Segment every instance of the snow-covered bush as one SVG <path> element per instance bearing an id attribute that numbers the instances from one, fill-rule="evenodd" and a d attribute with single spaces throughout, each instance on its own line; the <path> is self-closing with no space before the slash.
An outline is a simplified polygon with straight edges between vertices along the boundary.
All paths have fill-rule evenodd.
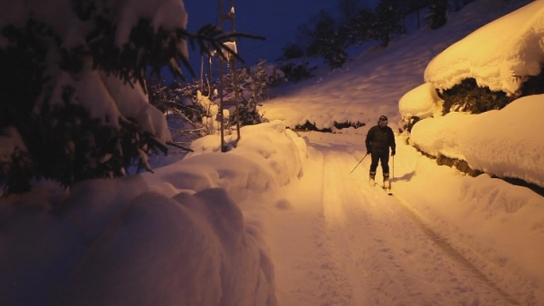
<path id="1" fill-rule="evenodd" d="M 204 95 L 199 91 L 197 91 L 196 96 L 196 100 L 197 104 L 201 106 L 204 111 L 201 115 L 201 123 L 203 126 L 203 133 L 201 133 L 201 136 L 210 135 L 220 132 L 220 121 L 218 121 L 218 118 L 220 108 L 219 104 L 217 100 L 212 101 L 209 97 Z M 228 117 L 228 111 L 224 110 L 223 118 Z"/>
<path id="2" fill-rule="evenodd" d="M 294 82 L 298 82 L 298 81 L 310 78 L 314 76 L 313 72 L 318 68 L 315 66 L 309 67 L 309 64 L 306 60 L 301 63 L 297 63 L 288 61 L 280 63 L 279 68 L 283 73 L 287 81 Z"/>
<path id="3" fill-rule="evenodd" d="M 241 96 L 240 94 L 241 99 L 239 107 L 239 118 L 241 125 L 248 125 L 261 123 L 267 121 L 257 110 L 259 103 L 270 98 L 270 88 L 285 79 L 283 73 L 277 68 L 273 66 L 267 65 L 265 60 L 260 60 L 254 69 L 249 69 L 249 68 L 240 70 L 239 77 L 238 76 Z M 234 114 L 231 114 L 230 121 L 235 122 Z"/>
<path id="4" fill-rule="evenodd" d="M 211 112 L 217 113 L 217 106 L 209 100 L 208 93 L 201 93 L 203 88 L 198 81 L 193 83 L 184 83 L 174 80 L 171 84 L 167 84 L 166 81 L 160 81 L 152 76 L 148 76 L 148 87 L 150 99 L 150 103 L 154 105 L 162 111 L 170 122 L 178 122 L 169 126 L 172 136 L 175 141 L 180 141 L 180 138 L 188 144 L 195 139 L 213 133 L 216 129 L 217 123 L 214 123 L 215 115 Z M 208 119 L 214 116 L 213 120 Z"/>
<path id="5" fill-rule="evenodd" d="M 169 115 L 175 115 L 188 124 L 183 125 L 185 135 L 195 135 L 199 137 L 219 133 L 221 120 L 223 119 L 228 132 L 230 127 L 236 124 L 236 120 L 240 120 L 240 126 L 255 124 L 267 121 L 257 110 L 258 103 L 270 97 L 269 91 L 270 87 L 283 81 L 285 76 L 277 67 L 266 65 L 266 61 L 260 61 L 254 69 L 248 68 L 238 69 L 237 81 L 238 96 L 240 100 L 238 117 L 236 117 L 235 109 L 224 109 L 224 114 L 219 114 L 220 102 L 217 91 L 218 84 L 212 84 L 203 87 L 198 81 L 188 84 L 183 84 L 176 82 L 169 85 L 163 84 L 156 84 L 157 80 L 150 78 L 148 82 L 152 84 L 149 88 L 151 97 L 156 97 L 156 100 L 152 98 L 150 102 Z M 224 100 L 230 100 L 235 99 L 235 91 L 233 74 L 231 70 L 223 77 Z"/>
<path id="6" fill-rule="evenodd" d="M 256 110 L 259 103 L 270 98 L 269 88 L 284 81 L 284 76 L 281 70 L 272 65 L 267 65 L 265 60 L 261 60 L 256 66 L 251 68 L 247 67 L 241 69 L 237 69 L 236 81 L 231 65 L 223 79 L 223 101 L 239 100 L 238 109 L 238 118 L 236 115 L 236 109 L 234 106 L 224 109 L 225 114 L 218 114 L 220 102 L 219 96 L 216 93 L 206 98 L 210 100 L 203 99 L 205 96 L 197 98 L 198 103 L 203 104 L 205 109 L 212 109 L 217 106 L 216 114 L 205 115 L 218 126 L 211 130 L 208 134 L 212 134 L 219 129 L 220 120 L 224 120 L 225 127 L 228 129 L 236 124 L 238 119 L 241 126 L 256 124 L 268 121 Z M 213 84 L 211 88 L 217 88 L 219 84 Z"/>
<path id="7" fill-rule="evenodd" d="M 444 105 L 443 114 L 454 111 L 462 111 L 476 114 L 488 111 L 501 109 L 513 101 L 524 96 L 544 93 L 544 64 L 541 73 L 535 76 L 527 76 L 520 86 L 519 90 L 515 93 L 511 95 L 507 95 L 504 91 L 492 91 L 486 86 L 478 86 L 475 79 L 471 78 L 464 79 L 460 84 L 455 85 L 450 89 L 445 90 L 439 94 L 444 101 Z"/>
<path id="8" fill-rule="evenodd" d="M 478 29 L 460 41 L 450 46 L 434 58 L 425 69 L 425 81 L 431 83 L 438 90 L 441 97 L 444 101 L 444 113 L 455 111 L 460 111 L 472 113 L 481 113 L 490 110 L 501 109 L 518 98 L 529 95 L 544 93 L 544 47 L 542 43 L 544 30 L 544 11 L 541 1 L 533 1 L 517 10 L 506 15 Z"/>
<path id="9" fill-rule="evenodd" d="M 304 52 L 304 48 L 299 44 L 290 42 L 285 46 L 282 49 L 283 53 L 279 60 L 287 60 L 299 58 L 303 57 L 305 53 Z"/>
<path id="10" fill-rule="evenodd" d="M 515 96 L 508 97 L 503 91 L 492 91 L 485 87 L 479 87 L 474 79 L 469 78 L 462 81 L 461 84 L 456 85 L 450 89 L 444 91 L 439 95 L 445 100 L 443 112 L 445 114 L 454 111 L 467 112 L 476 114 L 495 109 L 501 109 L 516 98 Z"/>

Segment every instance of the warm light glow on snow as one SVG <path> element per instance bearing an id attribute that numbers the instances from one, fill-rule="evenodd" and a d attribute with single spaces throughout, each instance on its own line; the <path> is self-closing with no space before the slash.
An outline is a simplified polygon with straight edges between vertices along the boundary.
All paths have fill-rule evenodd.
<path id="1" fill-rule="evenodd" d="M 479 0 L 448 16 L 448 23 L 437 31 L 412 29 L 384 50 L 369 48 L 336 71 L 318 70 L 315 78 L 276 89 L 274 99 L 265 102 L 260 110 L 271 122 L 242 128 L 240 142 L 228 153 L 221 153 L 219 135 L 210 135 L 192 142 L 193 153 L 153 171 L 118 179 L 98 179 L 81 182 L 65 192 L 52 182 L 40 181 L 31 193 L 0 199 L 0 305 L 271 305 L 290 306 L 339 305 L 477 305 L 481 306 L 542 305 L 544 300 L 544 198 L 526 187 L 516 186 L 489 174 L 514 177 L 544 186 L 544 133 L 542 121 L 544 94 L 520 98 L 501 110 L 475 115 L 456 113 L 440 116 L 440 102 L 433 86 L 444 89 L 470 75 L 495 88 L 514 88 L 508 72 L 533 73 L 535 60 L 542 62 L 542 0 Z M 383 113 L 395 131 L 402 116 L 421 116 L 410 134 L 396 134 L 397 154 L 390 159 L 393 196 L 368 184 L 369 157 L 350 173 L 366 152 L 364 136 Z M 119 111 L 149 116 L 147 128 L 164 129 L 147 110 L 139 89 L 128 92 L 118 84 L 87 73 L 87 95 L 102 80 L 104 94 L 135 98 L 135 107 L 116 102 Z M 123 22 L 138 14 L 165 18 L 179 11 L 178 1 L 150 1 L 150 8 L 134 0 L 115 2 L 132 6 Z M 431 155 L 465 159 L 471 166 L 491 173 L 473 177 L 447 166 L 441 166 L 413 146 Z M 333 129 L 334 133 L 295 132 L 289 128 L 310 121 L 320 128 L 332 127 L 333 122 L 363 122 L 364 128 Z M 16 10 L 30 3 L 42 7 L 50 2 L 1 1 L 0 10 L 8 3 Z M 13 145 L 19 137 L 6 129 L 0 139 L 0 147 Z M 464 38 L 466 34 L 524 4 L 529 5 Z M 105 101 L 94 110 L 110 109 L 111 101 Z M 486 44 L 481 43 L 488 33 L 494 34 Z M 157 10 L 157 4 L 173 11 Z M 378 184 L 382 174 L 378 167 Z"/>

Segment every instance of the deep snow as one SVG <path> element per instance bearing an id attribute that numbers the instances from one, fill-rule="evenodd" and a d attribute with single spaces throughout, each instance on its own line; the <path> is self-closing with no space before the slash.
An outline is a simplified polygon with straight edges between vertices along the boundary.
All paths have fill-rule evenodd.
<path id="1" fill-rule="evenodd" d="M 53 184 L 43 183 L 28 194 L 0 199 L 0 305 L 250 305 L 544 305 L 544 198 L 528 189 L 485 175 L 470 177 L 436 162 L 416 150 L 412 144 L 446 155 L 463 156 L 498 175 L 514 173 L 542 182 L 542 136 L 537 123 L 543 95 L 519 99 L 503 110 L 477 115 L 454 114 L 438 118 L 427 118 L 415 125 L 412 135 L 397 135 L 397 155 L 391 160 L 394 197 L 367 183 L 368 157 L 350 174 L 365 152 L 364 135 L 382 113 L 389 116 L 392 127 L 403 115 L 399 110 L 399 101 L 408 92 L 429 102 L 402 108 L 431 115 L 436 99 L 426 90 L 411 92 L 422 84 L 425 67 L 436 54 L 478 27 L 512 10 L 526 1 L 479 0 L 452 16 L 446 27 L 436 31 L 422 30 L 401 38 L 384 51 L 370 50 L 355 58 L 346 68 L 293 85 L 261 108 L 273 122 L 242 128 L 242 140 L 229 153 L 220 153 L 220 139 L 215 135 L 202 138 L 191 144 L 195 152 L 176 162 L 147 173 L 119 179 L 92 180 L 78 184 L 65 194 Z M 336 120 L 357 119 L 369 124 L 365 127 L 328 133 L 296 133 L 286 127 L 309 119 L 324 126 Z M 469 123 L 486 130 L 479 138 L 465 138 L 460 128 Z M 533 137 L 521 140 L 504 132 L 500 125 L 515 131 L 529 130 Z M 504 154 L 495 157 L 498 142 Z"/>

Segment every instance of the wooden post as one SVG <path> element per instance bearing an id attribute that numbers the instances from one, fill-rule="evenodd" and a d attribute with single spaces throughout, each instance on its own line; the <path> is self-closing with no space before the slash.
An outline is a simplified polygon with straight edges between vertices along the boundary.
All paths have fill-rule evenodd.
<path id="1" fill-rule="evenodd" d="M 227 63 L 232 64 L 234 94 L 234 100 L 225 101 L 223 91 L 224 85 L 223 70 L 225 62 L 221 56 L 219 56 L 219 91 L 221 123 L 221 151 L 226 153 L 227 149 L 224 138 L 225 130 L 225 119 L 223 116 L 225 107 L 235 106 L 235 116 L 237 131 L 237 136 L 236 143 L 240 140 L 241 136 L 240 131 L 239 104 L 240 100 L 240 95 L 238 89 L 238 77 L 236 59 L 234 56 L 227 55 Z M 231 26 L 231 32 L 235 32 L 235 17 L 234 0 L 230 0 L 230 7 L 229 11 L 226 15 L 223 10 L 223 0 L 219 0 L 220 22 L 219 28 L 224 31 L 224 20 L 230 20 Z M 234 47 L 236 47 L 236 42 L 234 39 Z M 237 48 L 232 51 L 237 52 Z"/>

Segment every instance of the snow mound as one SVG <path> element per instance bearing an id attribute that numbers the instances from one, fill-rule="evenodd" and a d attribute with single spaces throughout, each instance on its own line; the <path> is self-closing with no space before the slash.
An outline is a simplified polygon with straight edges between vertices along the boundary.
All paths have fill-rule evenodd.
<path id="1" fill-rule="evenodd" d="M 410 142 L 422 150 L 434 156 L 442 155 L 467 161 L 471 168 L 482 170 L 488 174 L 503 177 L 518 178 L 544 187 L 544 144 L 544 129 L 540 117 L 532 115 L 544 113 L 544 95 L 535 95 L 519 98 L 501 110 L 495 110 L 480 114 L 450 113 L 442 117 L 425 119 L 413 126 Z"/>
<path id="2" fill-rule="evenodd" d="M 146 193 L 132 200 L 110 225 L 82 259 L 69 281 L 67 292 L 59 297 L 60 305 L 115 305 L 122 299 L 125 305 L 261 305 L 274 300 L 273 269 L 266 252 L 258 242 L 260 238 L 254 236 L 255 232 L 246 230 L 241 211 L 222 189 L 208 189 L 194 195 L 180 194 L 171 199 L 157 193 Z"/>
<path id="3" fill-rule="evenodd" d="M 413 117 L 417 117 L 421 119 L 441 115 L 442 106 L 443 100 L 439 98 L 433 85 L 429 83 L 425 83 L 406 93 L 399 101 L 399 111 L 403 120 Z"/>
<path id="4" fill-rule="evenodd" d="M 468 78 L 474 78 L 479 86 L 486 86 L 493 91 L 503 91 L 509 95 L 514 94 L 520 87 L 525 77 L 538 75 L 541 70 L 541 66 L 544 61 L 544 1 L 535 1 L 486 25 L 475 31 L 460 41 L 450 46 L 431 61 L 425 70 L 424 77 L 425 81 L 432 83 L 435 88 L 442 90 L 448 89 Z"/>
<path id="5" fill-rule="evenodd" d="M 302 176 L 302 165 L 307 156 L 306 141 L 277 121 L 242 128 L 243 139 L 229 153 L 219 153 L 220 142 L 218 137 L 205 137 L 193 143 L 196 152 L 176 163 L 157 169 L 156 174 L 146 173 L 122 178 L 87 180 L 72 187 L 68 195 L 56 195 L 50 191 L 55 187 L 43 186 L 23 195 L 0 200 L 0 305 L 275 305 L 274 269 L 264 237 L 264 229 L 250 209 L 267 209 L 263 203 L 256 202 L 245 205 L 248 194 L 260 194 L 270 192 Z M 63 197 L 62 206 L 57 202 Z"/>

